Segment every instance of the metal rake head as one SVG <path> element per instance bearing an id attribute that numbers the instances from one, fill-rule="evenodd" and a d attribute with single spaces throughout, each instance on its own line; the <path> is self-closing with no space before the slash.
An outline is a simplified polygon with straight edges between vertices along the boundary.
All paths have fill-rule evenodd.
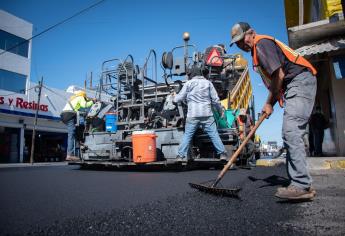
<path id="1" fill-rule="evenodd" d="M 202 184 L 189 183 L 190 187 L 194 188 L 200 191 L 215 195 L 219 196 L 223 196 L 230 197 L 239 198 L 238 194 L 241 189 L 242 188 L 234 188 L 230 189 L 224 188 L 213 187 Z"/>

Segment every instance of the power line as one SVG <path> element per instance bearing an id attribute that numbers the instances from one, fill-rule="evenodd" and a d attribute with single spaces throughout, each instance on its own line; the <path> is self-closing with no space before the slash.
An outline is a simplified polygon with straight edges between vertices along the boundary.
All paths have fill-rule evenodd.
<path id="1" fill-rule="evenodd" d="M 106 0 L 101 0 L 84 9 L 65 19 L 46 29 L 36 35 L 32 36 L 32 37 L 21 42 L 8 49 L 7 49 L 0 53 L 0 56 L 5 53 L 27 42 L 41 35 L 58 26 L 79 15 L 87 11 L 105 1 Z"/>

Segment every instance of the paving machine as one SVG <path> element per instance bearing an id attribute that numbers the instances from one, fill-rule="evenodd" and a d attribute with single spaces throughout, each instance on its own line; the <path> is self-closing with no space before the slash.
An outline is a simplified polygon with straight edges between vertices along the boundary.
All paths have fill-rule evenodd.
<path id="1" fill-rule="evenodd" d="M 133 57 L 129 55 L 123 60 L 115 58 L 103 62 L 100 81 L 97 92 L 98 102 L 93 105 L 86 116 L 82 134 L 79 139 L 81 160 L 73 163 L 84 165 L 97 165 L 123 167 L 128 166 L 158 166 L 181 165 L 176 159 L 178 147 L 183 136 L 187 107 L 185 103 L 173 103 L 172 92 L 178 93 L 188 79 L 188 72 L 193 68 L 199 68 L 205 72 L 205 77 L 213 83 L 224 107 L 226 113 L 223 117 L 214 110 L 214 115 L 222 142 L 230 155 L 238 148 L 239 144 L 237 128 L 233 125 L 240 108 L 248 108 L 254 119 L 254 104 L 250 79 L 246 60 L 240 54 L 234 55 L 227 55 L 223 45 L 216 45 L 209 47 L 203 52 L 199 52 L 195 45 L 189 44 L 189 33 L 184 33 L 184 44 L 173 48 L 171 51 L 163 53 L 160 64 L 163 71 L 163 81 L 159 82 L 157 78 L 157 58 L 155 50 L 150 50 L 142 67 L 135 64 Z M 199 129 L 195 135 L 188 154 L 189 162 L 181 164 L 191 166 L 210 166 L 222 164 L 216 154 L 209 138 Z M 136 152 L 137 146 L 133 145 L 135 135 L 141 132 L 153 134 L 155 145 L 146 147 L 155 154 L 153 159 L 146 161 L 144 156 L 142 160 Z M 115 117 L 116 122 L 108 125 L 107 116 Z M 143 141 L 139 146 L 145 146 L 147 142 Z M 103 101 L 106 96 L 109 101 Z"/>

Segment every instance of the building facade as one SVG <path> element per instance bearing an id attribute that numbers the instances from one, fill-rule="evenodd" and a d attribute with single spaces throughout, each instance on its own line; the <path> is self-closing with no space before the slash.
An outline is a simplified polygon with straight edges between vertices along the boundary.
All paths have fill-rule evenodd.
<path id="1" fill-rule="evenodd" d="M 32 37 L 32 24 L 14 16 L 0 9 L 0 83 L 0 89 L 25 94 L 25 90 L 30 80 L 31 50 L 31 40 L 26 41 Z"/>
<path id="2" fill-rule="evenodd" d="M 9 163 L 28 162 L 31 150 L 31 143 L 36 111 L 38 109 L 38 118 L 36 128 L 34 161 L 38 162 L 51 161 L 59 161 L 64 160 L 66 148 L 67 132 L 66 126 L 60 120 L 60 113 L 71 93 L 47 87 L 43 84 L 40 101 L 38 105 L 38 86 L 30 81 L 31 49 L 31 40 L 27 40 L 32 37 L 32 24 L 10 14 L 4 11 L 0 10 L 0 163 Z"/>
<path id="3" fill-rule="evenodd" d="M 315 106 L 315 110 L 320 109 L 327 121 L 327 124 L 324 130 L 324 138 L 322 147 L 325 155 L 345 156 L 345 101 L 344 97 L 345 85 L 345 39 L 344 0 L 285 0 L 285 12 L 287 29 L 290 47 L 294 49 L 301 55 L 308 59 L 318 71 L 317 76 L 318 85 Z"/>

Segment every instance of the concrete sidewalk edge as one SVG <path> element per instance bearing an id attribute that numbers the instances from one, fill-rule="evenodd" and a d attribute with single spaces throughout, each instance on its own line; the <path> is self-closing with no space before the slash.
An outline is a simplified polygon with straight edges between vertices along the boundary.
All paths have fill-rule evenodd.
<path id="1" fill-rule="evenodd" d="M 336 169 L 340 169 L 345 170 L 345 157 L 307 157 L 307 161 L 308 169 L 313 170 L 321 170 Z M 256 165 L 257 166 L 261 166 L 268 167 L 277 166 L 283 164 L 286 162 L 285 158 L 278 158 L 276 159 L 261 159 L 257 160 Z"/>
<path id="2" fill-rule="evenodd" d="M 28 163 L 4 163 L 0 164 L 0 168 L 13 168 L 30 167 L 36 167 L 53 166 L 64 166 L 69 164 L 66 162 L 40 162 L 38 163 L 32 163 L 34 164 Z"/>
<path id="3" fill-rule="evenodd" d="M 345 157 L 308 157 L 307 160 L 308 168 L 312 170 L 328 170 L 332 169 L 345 170 Z"/>
<path id="4" fill-rule="evenodd" d="M 269 167 L 281 165 L 286 163 L 285 158 L 277 158 L 275 159 L 258 159 L 256 162 L 256 166 L 262 166 Z"/>

